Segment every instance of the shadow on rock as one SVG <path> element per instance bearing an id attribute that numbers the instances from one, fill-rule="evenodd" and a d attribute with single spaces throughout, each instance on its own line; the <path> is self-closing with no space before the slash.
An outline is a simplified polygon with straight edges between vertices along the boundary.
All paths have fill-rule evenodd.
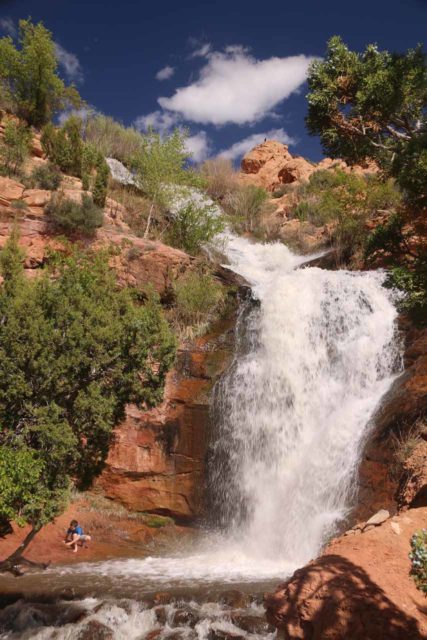
<path id="1" fill-rule="evenodd" d="M 415 619 L 402 611 L 387 597 L 382 589 L 372 581 L 365 571 L 348 560 L 338 555 L 326 555 L 299 570 L 285 583 L 279 586 L 275 593 L 266 595 L 267 616 L 270 622 L 283 631 L 285 640 L 416 640 L 424 638 Z"/>

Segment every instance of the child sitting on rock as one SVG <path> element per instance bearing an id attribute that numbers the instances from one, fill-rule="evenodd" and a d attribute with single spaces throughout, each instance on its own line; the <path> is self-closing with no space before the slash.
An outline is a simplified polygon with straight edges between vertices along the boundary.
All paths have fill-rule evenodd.
<path id="1" fill-rule="evenodd" d="M 66 534 L 65 544 L 73 549 L 73 552 L 77 552 L 79 546 L 83 546 L 87 548 L 87 544 L 91 539 L 91 535 L 85 535 L 81 526 L 79 525 L 77 520 L 72 520 Z"/>

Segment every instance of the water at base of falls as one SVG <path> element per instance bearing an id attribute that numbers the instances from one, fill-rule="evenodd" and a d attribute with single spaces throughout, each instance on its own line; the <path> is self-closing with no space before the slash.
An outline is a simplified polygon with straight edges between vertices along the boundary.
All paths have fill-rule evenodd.
<path id="1" fill-rule="evenodd" d="M 216 388 L 213 413 L 217 430 L 210 457 L 210 496 L 217 526 L 214 532 L 206 532 L 195 549 L 171 556 L 123 560 L 52 568 L 43 575 L 43 582 L 58 592 L 70 584 L 87 584 L 96 596 L 103 593 L 135 599 L 159 590 L 171 590 L 185 599 L 199 622 L 182 627 L 180 637 L 217 638 L 214 632 L 221 622 L 231 632 L 253 637 L 267 637 L 272 630 L 237 632 L 231 613 L 211 593 L 229 585 L 251 585 L 251 592 L 261 592 L 313 558 L 346 517 L 354 499 L 360 453 L 371 417 L 401 367 L 395 327 L 396 314 L 391 293 L 382 286 L 384 275 L 378 272 L 327 271 L 316 268 L 296 269 L 306 258 L 294 255 L 282 244 L 253 244 L 243 238 L 229 237 L 226 249 L 231 268 L 249 281 L 257 304 L 248 304 L 240 314 L 235 362 Z M 123 606 L 110 603 L 109 615 L 103 609 L 116 638 L 143 638 L 159 625 L 152 608 L 135 604 Z M 0 638 L 69 638 L 77 636 L 53 635 L 45 628 L 30 635 L 0 635 Z M 168 611 L 170 625 L 163 625 L 162 638 L 171 634 L 173 610 Z M 202 595 L 204 604 L 189 604 L 192 594 Z M 259 616 L 258 605 L 252 604 L 248 609 Z M 210 614 L 201 610 L 211 601 Z"/>

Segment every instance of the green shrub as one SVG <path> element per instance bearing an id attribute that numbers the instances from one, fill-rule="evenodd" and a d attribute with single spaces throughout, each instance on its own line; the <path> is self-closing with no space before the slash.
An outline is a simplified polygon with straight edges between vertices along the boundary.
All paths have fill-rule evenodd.
<path id="1" fill-rule="evenodd" d="M 411 543 L 411 552 L 408 554 L 411 561 L 411 574 L 413 577 L 418 589 L 427 595 L 427 529 L 423 529 L 416 532 L 411 538 L 410 545 Z"/>
<path id="2" fill-rule="evenodd" d="M 223 308 L 225 299 L 224 287 L 208 273 L 202 273 L 192 272 L 179 279 L 174 285 L 174 290 L 178 319 L 187 325 L 204 324 L 208 324 L 214 314 Z"/>
<path id="3" fill-rule="evenodd" d="M 0 158 L 4 168 L 6 175 L 12 175 L 18 173 L 29 154 L 31 139 L 31 131 L 24 125 L 12 119 L 8 119 L 5 125 L 3 138 L 0 142 Z"/>
<path id="4" fill-rule="evenodd" d="M 190 202 L 176 213 L 173 219 L 168 235 L 168 242 L 174 246 L 183 249 L 193 255 L 198 253 L 203 246 L 211 241 L 215 236 L 223 231 L 225 227 L 224 220 L 219 216 L 215 210 L 215 206 L 209 205 L 200 205 Z"/>
<path id="5" fill-rule="evenodd" d="M 54 191 L 58 189 L 61 183 L 62 179 L 61 173 L 57 167 L 49 163 L 35 167 L 31 174 L 30 181 L 32 184 L 41 189 Z"/>
<path id="6" fill-rule="evenodd" d="M 98 164 L 93 190 L 93 200 L 95 204 L 99 207 L 104 208 L 107 195 L 108 182 L 110 173 L 109 167 L 105 160 L 102 157 L 102 161 Z"/>
<path id="7" fill-rule="evenodd" d="M 296 193 L 299 200 L 293 211 L 293 215 L 300 220 L 319 226 L 332 223 L 332 241 L 341 260 L 347 262 L 355 251 L 362 249 L 367 241 L 371 251 L 374 245 L 378 241 L 381 229 L 375 239 L 367 240 L 368 232 L 366 222 L 380 211 L 387 210 L 394 211 L 401 201 L 401 195 L 392 179 L 383 180 L 377 175 L 360 175 L 353 172 L 348 173 L 339 168 L 325 170 L 320 170 L 312 173 L 308 181 L 297 188 Z"/>
<path id="8" fill-rule="evenodd" d="M 403 297 L 399 304 L 401 310 L 408 313 L 417 324 L 424 325 L 427 323 L 427 258 L 419 258 L 412 263 L 411 268 L 403 266 L 399 266 L 392 268 L 386 282 L 386 286 L 395 287 L 399 289 L 403 292 Z"/>
<path id="9" fill-rule="evenodd" d="M 126 127 L 114 120 L 113 118 L 98 114 L 88 116 L 85 125 L 84 136 L 86 141 L 90 143 L 105 157 L 113 157 L 123 162 L 124 164 L 129 165 L 134 157 L 141 149 L 143 145 L 143 137 L 140 132 L 133 128 Z"/>
<path id="10" fill-rule="evenodd" d="M 76 117 L 70 117 L 61 128 L 56 128 L 50 123 L 43 128 L 41 139 L 42 146 L 48 158 L 64 172 L 81 178 L 82 171 L 83 149 L 83 142 L 81 136 L 81 128 L 82 124 L 80 119 Z"/>
<path id="11" fill-rule="evenodd" d="M 230 217 L 232 224 L 236 231 L 241 232 L 254 232 L 257 230 L 260 220 L 263 207 L 269 197 L 267 192 L 262 188 L 251 184 L 246 186 L 242 186 L 233 192 L 228 194 L 223 204 L 225 210 Z"/>
<path id="12" fill-rule="evenodd" d="M 53 195 L 46 208 L 47 213 L 50 219 L 57 228 L 67 233 L 77 232 L 81 232 L 87 235 L 92 235 L 96 229 L 102 226 L 103 220 L 103 211 L 95 204 L 90 196 L 83 194 L 81 204 L 72 200 L 66 199 L 60 194 L 57 195 Z"/>

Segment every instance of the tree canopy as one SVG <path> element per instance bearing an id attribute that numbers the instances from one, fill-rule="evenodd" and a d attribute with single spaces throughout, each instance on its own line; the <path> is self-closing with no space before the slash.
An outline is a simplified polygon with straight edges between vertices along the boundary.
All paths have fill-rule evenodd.
<path id="1" fill-rule="evenodd" d="M 0 530 L 7 530 L 12 520 L 21 525 L 30 524 L 35 532 L 64 508 L 72 481 L 84 488 L 100 470 L 107 453 L 112 429 L 123 416 L 126 403 L 134 402 L 153 407 L 161 398 L 165 375 L 174 360 L 175 340 L 157 302 L 151 298 L 142 306 L 136 303 L 130 290 L 118 288 L 105 254 L 80 253 L 73 249 L 67 257 L 52 256 L 46 275 L 34 280 L 25 279 L 17 239 L 14 234 L 0 255 L 3 280 L 0 290 Z"/>
<path id="2" fill-rule="evenodd" d="M 312 63 L 308 76 L 309 85 L 307 126 L 311 135 L 319 135 L 325 152 L 334 157 L 340 157 L 352 163 L 369 158 L 375 159 L 381 167 L 394 176 L 414 201 L 422 205 L 427 201 L 427 70 L 426 57 L 420 46 L 403 54 L 381 51 L 374 45 L 368 45 L 363 53 L 351 51 L 337 35 L 329 40 L 325 57 Z"/>
<path id="3" fill-rule="evenodd" d="M 72 86 L 66 86 L 58 74 L 58 66 L 54 41 L 50 32 L 41 22 L 35 24 L 29 19 L 19 21 L 19 47 L 16 47 L 10 36 L 0 38 L 0 76 L 1 94 L 5 100 L 13 106 L 14 111 L 30 125 L 39 127 L 49 122 L 56 112 L 69 106 L 77 107 L 82 103 L 76 88 Z"/>

